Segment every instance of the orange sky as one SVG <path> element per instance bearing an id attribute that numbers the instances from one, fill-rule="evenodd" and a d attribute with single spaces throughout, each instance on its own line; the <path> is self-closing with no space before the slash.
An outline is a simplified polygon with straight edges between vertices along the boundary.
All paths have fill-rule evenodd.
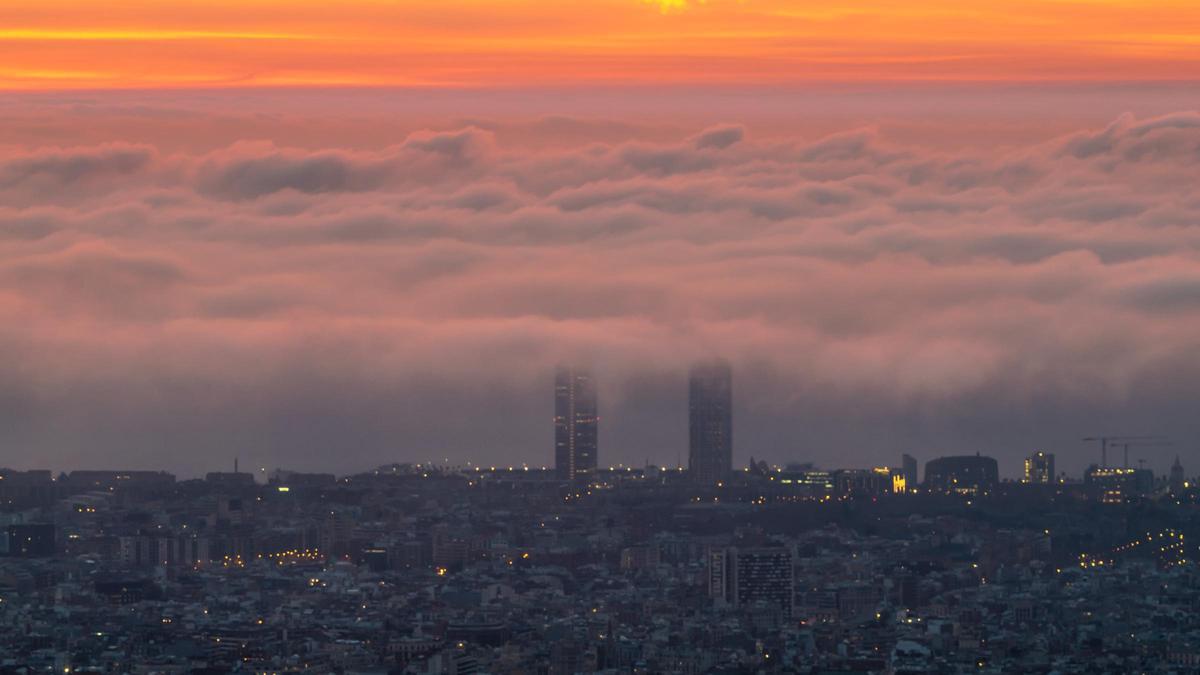
<path id="1" fill-rule="evenodd" d="M 127 0 L 112 3 L 89 0 L 6 0 L 0 8 L 0 89 L 309 85 L 524 86 L 578 84 L 771 84 L 815 81 L 926 80 L 1114 81 L 1200 79 L 1200 4 L 1194 0 L 867 0 L 843 3 L 771 0 L 570 0 L 340 0 Z"/>

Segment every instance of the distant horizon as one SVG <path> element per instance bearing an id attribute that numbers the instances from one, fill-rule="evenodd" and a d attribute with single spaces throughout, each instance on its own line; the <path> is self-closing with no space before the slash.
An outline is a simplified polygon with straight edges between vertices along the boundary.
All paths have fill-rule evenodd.
<path id="1" fill-rule="evenodd" d="M 555 472 L 555 464 L 481 464 L 464 461 L 443 460 L 392 461 L 346 473 L 326 470 L 299 470 L 284 466 L 269 468 L 240 468 L 236 471 L 217 468 L 197 474 L 180 474 L 165 468 L 103 467 L 90 466 L 86 467 L 62 468 L 31 467 L 19 469 L 11 466 L 0 466 L 0 470 L 26 471 L 49 471 L 53 475 L 70 475 L 73 471 L 90 472 L 127 472 L 167 474 L 178 480 L 203 480 L 210 474 L 240 474 L 254 476 L 256 485 L 269 485 L 274 479 L 269 477 L 278 472 L 309 474 L 328 474 L 340 479 L 376 473 L 390 466 L 408 466 L 417 469 L 431 467 L 460 472 L 472 471 L 493 473 L 512 472 Z M 863 466 L 832 466 L 806 461 L 797 460 L 782 462 L 766 462 L 771 468 L 787 471 L 792 467 L 809 467 L 815 471 L 869 470 L 879 468 L 902 469 L 900 463 Z M 596 469 L 598 473 L 655 469 L 666 472 L 688 472 L 688 465 L 665 465 L 652 462 L 648 464 L 625 464 L 602 465 Z M 926 458 L 916 457 L 919 474 L 923 477 L 926 463 L 938 459 L 962 457 L 991 456 L 983 453 L 937 455 Z M 1086 470 L 1100 465 L 1098 460 L 1085 466 L 1084 471 L 1077 474 L 1059 470 L 1055 475 L 1066 476 L 1069 484 L 1082 483 Z M 1007 475 L 1001 462 L 999 480 L 1009 483 L 1022 483 L 1023 473 Z M 1142 467 L 1130 465 L 1131 469 L 1144 468 L 1153 472 L 1157 479 L 1169 476 L 1169 466 L 1175 462 L 1173 454 L 1166 472 L 1159 472 L 1149 466 Z M 734 464 L 733 472 L 739 474 L 748 471 L 749 456 L 746 463 Z M 1119 463 L 1110 462 L 1108 468 L 1122 468 Z M 267 482 L 258 482 L 263 475 L 269 476 Z M 1038 450 L 1032 450 L 1027 454 L 1031 455 Z M 755 461 L 767 461 L 756 457 Z M 1058 454 L 1049 452 L 1057 458 Z"/>

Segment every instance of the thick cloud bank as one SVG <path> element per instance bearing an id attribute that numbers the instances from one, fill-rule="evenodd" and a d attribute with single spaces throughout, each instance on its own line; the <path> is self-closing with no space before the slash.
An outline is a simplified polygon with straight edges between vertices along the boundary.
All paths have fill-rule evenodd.
<path id="1" fill-rule="evenodd" d="M 1000 153 L 954 154 L 898 144 L 866 128 L 814 139 L 762 140 L 738 124 L 707 128 L 671 143 L 638 140 L 532 150 L 501 143 L 482 123 L 452 131 L 416 133 L 376 149 L 297 149 L 249 141 L 194 156 L 121 141 L 92 147 L 13 147 L 0 154 L 0 404 L 1 465 L 70 467 L 123 464 L 202 472 L 241 456 L 264 464 L 354 470 L 379 462 L 430 458 L 540 464 L 549 461 L 549 368 L 562 359 L 593 361 L 605 382 L 604 459 L 673 462 L 684 451 L 682 374 L 689 360 L 720 353 L 737 364 L 738 453 L 785 461 L 882 463 L 908 451 L 925 459 L 948 452 L 993 452 L 1013 474 L 1016 457 L 1038 445 L 1060 452 L 1073 470 L 1090 458 L 1076 438 L 1095 433 L 1171 433 L 1186 457 L 1200 437 L 1194 406 L 1200 394 L 1200 114 L 1188 112 L 1150 119 L 1119 118 L 1111 126 Z"/>

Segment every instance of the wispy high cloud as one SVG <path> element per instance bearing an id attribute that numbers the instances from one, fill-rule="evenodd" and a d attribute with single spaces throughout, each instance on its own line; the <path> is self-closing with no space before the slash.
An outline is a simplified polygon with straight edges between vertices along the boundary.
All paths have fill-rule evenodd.
<path id="1" fill-rule="evenodd" d="M 814 0 L 577 0 L 570 2 L 404 0 L 344 0 L 335 4 L 310 0 L 212 0 L 184 4 L 151 0 L 99 3 L 89 0 L 6 0 L 0 43 L 4 50 L 0 89 L 114 89 L 165 87 L 374 85 L 379 86 L 458 87 L 613 85 L 780 85 L 821 82 L 1080 82 L 1195 81 L 1200 73 L 1193 30 L 1200 15 L 1195 3 L 1177 0 L 1034 2 L 1021 3 L 975 0 L 969 7 L 938 0 L 863 0 L 840 7 Z"/>

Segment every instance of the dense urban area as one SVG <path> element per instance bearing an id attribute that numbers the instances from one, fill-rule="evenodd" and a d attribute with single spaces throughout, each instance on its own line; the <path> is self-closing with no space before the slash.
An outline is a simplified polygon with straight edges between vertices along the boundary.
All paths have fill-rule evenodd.
<path id="1" fill-rule="evenodd" d="M 1045 673 L 1190 672 L 1200 664 L 1197 493 L 1179 478 L 1149 482 L 1092 480 L 999 483 L 970 473 L 995 464 L 974 456 L 930 462 L 922 488 L 909 488 L 902 469 L 822 471 L 806 467 L 757 467 L 736 472 L 719 485 L 698 487 L 684 471 L 651 467 L 603 470 L 573 488 L 552 470 L 397 465 L 350 477 L 277 472 L 265 483 L 250 473 L 214 473 L 201 480 L 178 481 L 163 472 L 1 472 L 7 557 L 0 559 L 0 668 L 5 672 L 402 672 L 419 673 L 730 672 Z"/>
<path id="2" fill-rule="evenodd" d="M 595 392 L 587 372 L 563 370 L 556 380 L 555 459 L 553 467 L 395 464 L 354 475 L 236 469 L 185 481 L 159 471 L 0 471 L 0 672 L 117 673 L 625 673 L 1184 673 L 1200 669 L 1200 494 L 1177 459 L 1167 477 L 1119 459 L 1120 437 L 1097 439 L 1104 457 L 1078 478 L 1058 473 L 1052 452 L 1031 451 L 1017 480 L 1001 480 L 997 460 L 976 454 L 918 460 L 903 454 L 894 466 L 827 470 L 808 465 L 733 464 L 730 372 L 719 364 L 692 371 L 688 466 L 599 467 Z"/>

